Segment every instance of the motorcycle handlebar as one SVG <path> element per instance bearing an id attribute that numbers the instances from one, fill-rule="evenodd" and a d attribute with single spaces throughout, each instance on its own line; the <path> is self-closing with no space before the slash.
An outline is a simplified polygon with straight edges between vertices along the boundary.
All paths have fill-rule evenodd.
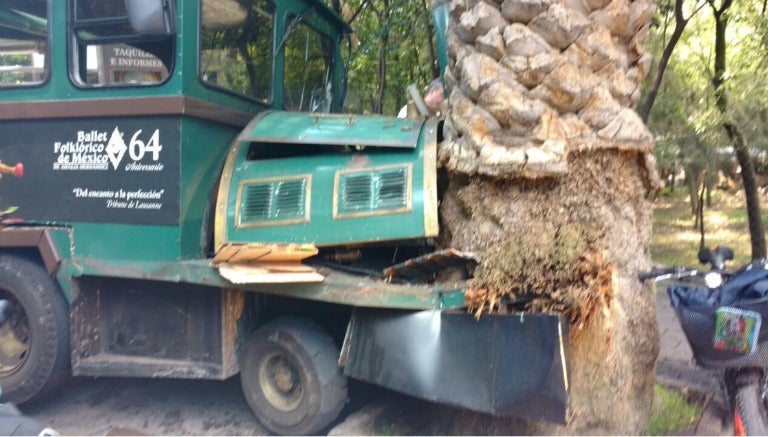
<path id="1" fill-rule="evenodd" d="M 673 267 L 663 268 L 659 269 L 655 268 L 648 272 L 642 272 L 638 275 L 638 279 L 643 282 L 649 279 L 655 278 L 659 276 L 670 274 L 674 272 Z"/>
<path id="2" fill-rule="evenodd" d="M 654 268 L 649 272 L 642 272 L 638 274 L 638 279 L 643 282 L 649 279 L 656 279 L 660 277 L 667 276 L 671 278 L 680 278 L 700 275 L 701 271 L 680 266 L 671 266 L 673 267 Z"/>

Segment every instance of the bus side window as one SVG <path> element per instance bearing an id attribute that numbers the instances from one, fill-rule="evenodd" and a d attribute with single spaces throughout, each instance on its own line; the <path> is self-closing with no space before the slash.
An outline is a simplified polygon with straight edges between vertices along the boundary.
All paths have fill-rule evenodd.
<path id="1" fill-rule="evenodd" d="M 49 5 L 47 0 L 26 0 L 24 1 L 0 1 L 0 87 L 9 87 L 37 85 L 46 81 L 49 71 L 47 60 L 49 34 L 48 21 L 48 11 Z"/>
<path id="2" fill-rule="evenodd" d="M 97 44 L 85 46 L 85 65 L 80 64 L 80 77 L 86 85 L 149 85 L 161 83 L 168 77 L 169 73 L 168 69 L 158 57 L 148 52 L 126 44 Z"/>
<path id="3" fill-rule="evenodd" d="M 71 57 L 76 73 L 75 80 L 79 86 L 87 87 L 94 86 L 154 85 L 162 83 L 170 76 L 173 65 L 173 57 L 174 39 L 172 35 L 140 35 L 135 32 L 129 21 L 124 0 L 71 0 L 75 2 L 73 25 L 74 37 L 76 48 Z"/>
<path id="4" fill-rule="evenodd" d="M 270 101 L 272 96 L 273 40 L 275 4 L 272 0 L 256 0 L 249 2 L 239 2 L 231 0 L 204 0 L 202 4 L 202 13 L 200 47 L 200 80 L 206 85 L 260 101 Z M 247 7 L 239 3 L 250 3 Z"/>

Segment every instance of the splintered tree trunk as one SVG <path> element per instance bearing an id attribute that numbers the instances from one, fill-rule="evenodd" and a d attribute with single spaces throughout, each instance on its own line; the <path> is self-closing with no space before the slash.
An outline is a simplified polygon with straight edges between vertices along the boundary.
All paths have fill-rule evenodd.
<path id="1" fill-rule="evenodd" d="M 637 280 L 637 272 L 649 268 L 651 209 L 644 197 L 660 186 L 652 155 L 652 137 L 633 108 L 639 98 L 639 83 L 648 69 L 649 59 L 643 49 L 654 7 L 652 0 L 450 0 L 451 24 L 448 31 L 450 65 L 446 80 L 450 92 L 445 130 L 446 137 L 438 154 L 441 165 L 447 170 L 449 182 L 441 204 L 442 244 L 479 253 L 483 260 L 472 281 L 468 300 L 480 317 L 484 312 L 517 310 L 516 301 L 524 301 L 528 311 L 560 311 L 571 320 L 570 380 L 571 416 L 565 429 L 537 423 L 527 429 L 509 428 L 520 424 L 466 415 L 456 422 L 455 432 L 480 433 L 579 433 L 640 434 L 645 428 L 652 403 L 655 360 L 659 349 L 655 313 L 655 292 Z"/>

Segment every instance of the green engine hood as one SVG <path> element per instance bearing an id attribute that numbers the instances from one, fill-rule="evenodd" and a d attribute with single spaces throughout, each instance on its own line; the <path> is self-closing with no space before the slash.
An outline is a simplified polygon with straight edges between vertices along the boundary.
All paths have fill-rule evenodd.
<path id="1" fill-rule="evenodd" d="M 436 166 L 437 119 L 419 121 L 373 116 L 316 114 L 287 112 L 269 112 L 254 119 L 239 136 L 230 150 L 220 184 L 216 217 L 216 246 L 226 243 L 310 243 L 319 246 L 356 245 L 386 241 L 430 238 L 438 235 Z"/>
<path id="2" fill-rule="evenodd" d="M 345 146 L 416 148 L 424 121 L 419 121 L 377 116 L 367 116 L 347 114 L 330 114 L 287 112 L 274 111 L 266 113 L 253 121 L 241 134 L 239 141 L 296 144 L 315 144 Z"/>

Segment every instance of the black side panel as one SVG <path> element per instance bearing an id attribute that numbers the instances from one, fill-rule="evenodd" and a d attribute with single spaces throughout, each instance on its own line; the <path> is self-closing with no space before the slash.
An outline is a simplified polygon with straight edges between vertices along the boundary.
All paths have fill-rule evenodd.
<path id="1" fill-rule="evenodd" d="M 487 413 L 565 423 L 568 412 L 568 386 L 565 358 L 568 334 L 565 324 L 558 316 L 529 314 L 512 316 L 484 315 L 478 320 L 468 314 L 433 311 L 409 312 L 358 309 L 353 315 L 345 344 L 345 375 L 374 383 L 417 397 Z"/>
<path id="2" fill-rule="evenodd" d="M 23 175 L 4 174 L 0 182 L 0 208 L 19 206 L 14 216 L 29 220 L 44 221 L 173 225 L 179 222 L 180 140 L 181 117 L 172 116 L 24 120 L 0 121 L 0 162 L 14 168 L 20 163 L 23 167 Z"/>
<path id="3" fill-rule="evenodd" d="M 73 373 L 98 376 L 161 376 L 191 378 L 223 378 L 222 327 L 222 291 L 215 289 L 185 284 L 87 277 L 78 279 L 76 283 L 78 291 L 72 306 Z"/>

